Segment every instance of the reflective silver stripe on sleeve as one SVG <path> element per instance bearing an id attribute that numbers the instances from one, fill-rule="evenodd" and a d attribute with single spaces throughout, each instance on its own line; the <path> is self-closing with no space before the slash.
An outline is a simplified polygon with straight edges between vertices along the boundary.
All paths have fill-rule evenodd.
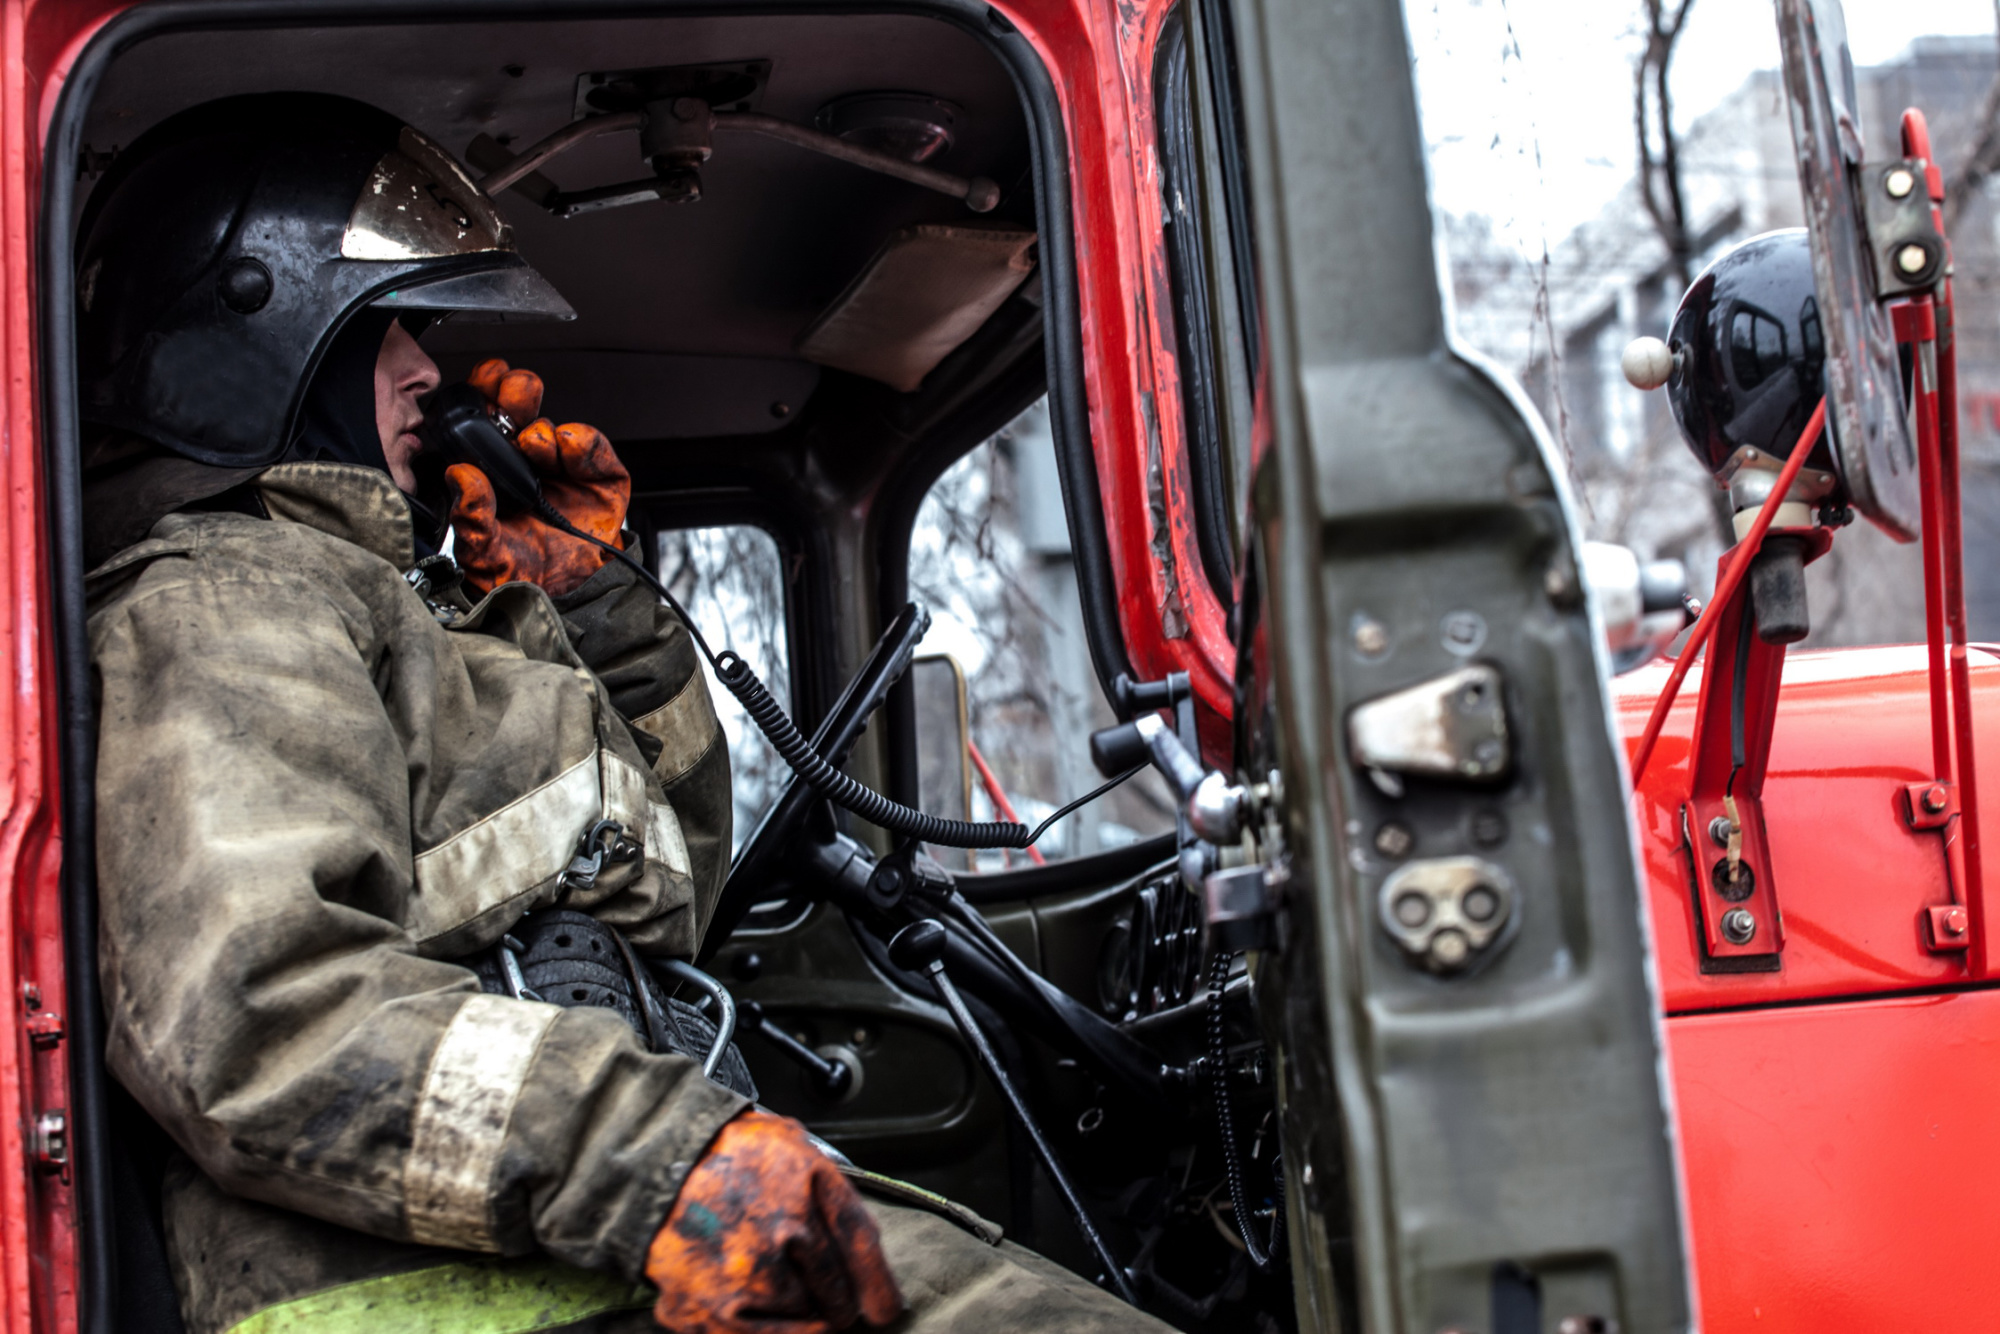
<path id="1" fill-rule="evenodd" d="M 414 858 L 416 889 L 408 929 L 420 943 L 459 927 L 483 912 L 547 882 L 566 868 L 574 854 L 578 836 L 598 818 L 601 802 L 598 752 L 594 750 L 567 770 Z"/>
<path id="2" fill-rule="evenodd" d="M 645 849 L 647 858 L 683 874 L 691 874 L 691 863 L 677 814 L 670 805 L 650 802 L 646 830 Z"/>
<path id="3" fill-rule="evenodd" d="M 658 708 L 633 721 L 633 726 L 658 739 L 663 749 L 653 765 L 653 771 L 662 784 L 667 784 L 689 771 L 717 741 L 721 730 L 703 674 L 698 669 L 674 697 Z"/>
<path id="4" fill-rule="evenodd" d="M 601 765 L 602 817 L 616 821 L 626 830 L 635 834 L 646 826 L 649 800 L 645 772 L 607 747 L 600 751 Z"/>
<path id="5" fill-rule="evenodd" d="M 481 993 L 468 998 L 447 1026 L 435 1050 L 413 1115 L 412 1142 L 405 1165 L 403 1182 L 411 1239 L 421 1244 L 496 1252 L 492 1191 L 510 1117 L 543 1036 L 559 1012 L 556 1007 Z"/>
<path id="6" fill-rule="evenodd" d="M 604 812 L 607 818 L 618 820 L 628 830 L 644 829 L 644 846 L 647 859 L 683 874 L 690 873 L 691 863 L 676 812 L 670 805 L 650 800 L 644 772 L 606 748 L 603 754 Z"/>

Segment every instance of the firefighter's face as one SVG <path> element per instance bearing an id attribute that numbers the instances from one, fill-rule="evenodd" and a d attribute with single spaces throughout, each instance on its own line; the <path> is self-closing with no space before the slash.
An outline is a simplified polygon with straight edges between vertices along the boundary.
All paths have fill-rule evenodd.
<path id="1" fill-rule="evenodd" d="M 439 386 L 440 374 L 435 364 L 400 322 L 392 322 L 384 340 L 375 370 L 376 419 L 383 451 L 393 479 L 405 493 L 414 493 L 418 484 L 410 462 L 421 446 L 416 430 L 423 417 L 416 399 Z"/>

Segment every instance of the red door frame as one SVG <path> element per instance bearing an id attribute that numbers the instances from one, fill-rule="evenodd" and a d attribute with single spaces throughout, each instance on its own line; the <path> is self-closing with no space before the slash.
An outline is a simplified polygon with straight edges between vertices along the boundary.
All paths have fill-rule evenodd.
<path id="1" fill-rule="evenodd" d="M 0 626 L 0 652 L 10 664 L 13 690 L 0 724 L 11 760 L 0 856 L 6 899 L 0 915 L 0 994 L 8 998 L 0 1025 L 0 1098 L 11 1112 L 0 1117 L 0 1173 L 0 1334 L 73 1330 L 77 1321 L 77 1234 L 69 1173 L 42 1159 L 65 1156 L 69 1092 L 61 896 L 60 767 L 48 508 L 40 425 L 36 248 L 45 137 L 57 93 L 76 52 L 118 5 L 100 0 L 0 0 L 0 163 L 0 260 L 5 276 L 4 308 L 0 306 L 1 468 L 6 476 L 4 577 L 10 596 Z"/>
<path id="2" fill-rule="evenodd" d="M 1227 612 L 1207 581 L 1196 535 L 1194 487 L 1184 428 L 1155 111 L 1154 69 L 1158 42 L 1175 0 L 1005 0 L 1000 7 L 1040 54 L 1057 92 L 1067 131 L 1088 418 L 1101 489 L 1121 626 L 1133 670 L 1146 680 L 1186 670 L 1201 704 L 1214 718 L 1227 719 L 1232 710 L 1235 654 L 1227 629 Z M 1204 736 L 1227 738 L 1226 728 L 1210 728 Z"/>

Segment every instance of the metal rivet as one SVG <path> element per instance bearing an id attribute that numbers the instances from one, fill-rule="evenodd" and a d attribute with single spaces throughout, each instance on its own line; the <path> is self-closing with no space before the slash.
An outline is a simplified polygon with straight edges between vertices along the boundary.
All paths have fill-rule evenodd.
<path id="1" fill-rule="evenodd" d="M 1574 1315 L 1565 1317 L 1558 1323 L 1558 1334 L 1613 1334 L 1616 1327 L 1614 1323 L 1605 1317 L 1596 1315 Z"/>
<path id="2" fill-rule="evenodd" d="M 1388 633 L 1385 626 L 1372 618 L 1364 616 L 1357 619 L 1353 628 L 1353 640 L 1356 650 L 1366 656 L 1380 655 L 1388 646 Z"/>
<path id="3" fill-rule="evenodd" d="M 1440 625 L 1442 643 L 1447 651 L 1460 655 L 1475 653 L 1484 643 L 1487 633 L 1486 623 L 1477 613 L 1467 609 L 1446 614 L 1442 619 Z"/>
<path id="4" fill-rule="evenodd" d="M 1390 821 L 1379 827 L 1374 836 L 1373 844 L 1377 852 L 1386 857 L 1400 859 L 1408 855 L 1414 846 L 1414 835 L 1408 827 L 1398 822 Z"/>
<path id="5" fill-rule="evenodd" d="M 1505 841 L 1508 833 L 1508 826 L 1505 817 L 1498 810 L 1486 810 L 1473 815 L 1471 823 L 1471 836 L 1475 844 L 1484 847 L 1494 847 Z"/>
<path id="6" fill-rule="evenodd" d="M 1914 174 L 1905 168 L 1895 168 L 1888 172 L 1884 179 L 1884 189 L 1891 198 L 1900 199 L 1907 197 L 1915 187 Z"/>
<path id="7" fill-rule="evenodd" d="M 1499 897 L 1490 887 L 1481 885 L 1469 889 L 1461 899 L 1460 910 L 1467 919 L 1478 924 L 1483 924 L 1493 919 L 1499 911 Z"/>
<path id="8" fill-rule="evenodd" d="M 218 280 L 218 292 L 224 305 L 238 314 L 254 314 L 267 304 L 273 292 L 273 276 L 265 264 L 253 257 L 240 257 L 222 270 Z"/>
<path id="9" fill-rule="evenodd" d="M 1398 922 L 1409 928 L 1421 927 L 1430 917 L 1431 907 L 1429 899 L 1421 893 L 1411 892 L 1398 897 L 1393 906 L 1393 912 Z"/>
<path id="10" fill-rule="evenodd" d="M 1439 932 L 1430 945 L 1430 955 L 1435 962 L 1444 968 L 1455 968 L 1463 964 L 1470 953 L 1470 944 L 1466 936 L 1457 930 L 1446 929 Z"/>
<path id="11" fill-rule="evenodd" d="M 64 1172 L 69 1162 L 69 1132 L 65 1111 L 53 1111 L 41 1115 L 35 1123 L 33 1141 L 38 1170 L 47 1173 Z"/>
<path id="12" fill-rule="evenodd" d="M 1749 943 L 1756 935 L 1756 922 L 1751 913 L 1744 909 L 1738 908 L 1726 912 L 1721 918 L 1721 928 L 1725 937 L 1730 943 L 1741 946 Z"/>
<path id="13" fill-rule="evenodd" d="M 1906 275 L 1913 276 L 1923 272 L 1930 263 L 1929 253 L 1923 246 L 1912 243 L 1901 247 L 1897 250 L 1895 259 L 1898 269 Z"/>

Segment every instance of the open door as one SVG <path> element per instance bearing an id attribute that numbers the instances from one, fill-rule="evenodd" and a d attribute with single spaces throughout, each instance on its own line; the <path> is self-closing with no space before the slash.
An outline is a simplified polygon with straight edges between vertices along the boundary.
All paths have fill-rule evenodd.
<path id="1" fill-rule="evenodd" d="M 1251 374 L 1217 381 L 1250 397 L 1215 414 L 1249 470 L 1237 614 L 1236 779 L 1268 795 L 1243 851 L 1261 867 L 1271 948 L 1254 958 L 1259 1012 L 1280 1057 L 1290 1232 L 1303 1328 L 1384 1331 L 1672 1331 L 1692 1320 L 1673 1129 L 1621 749 L 1607 705 L 1606 663 L 1578 571 L 1580 537 L 1561 461 L 1522 395 L 1453 346 L 1439 280 L 1405 28 L 1397 0 L 1193 0 L 1191 34 L 1203 129 L 1201 216 L 1214 285 L 1249 284 L 1225 321 L 1245 343 L 1216 357 Z"/>

